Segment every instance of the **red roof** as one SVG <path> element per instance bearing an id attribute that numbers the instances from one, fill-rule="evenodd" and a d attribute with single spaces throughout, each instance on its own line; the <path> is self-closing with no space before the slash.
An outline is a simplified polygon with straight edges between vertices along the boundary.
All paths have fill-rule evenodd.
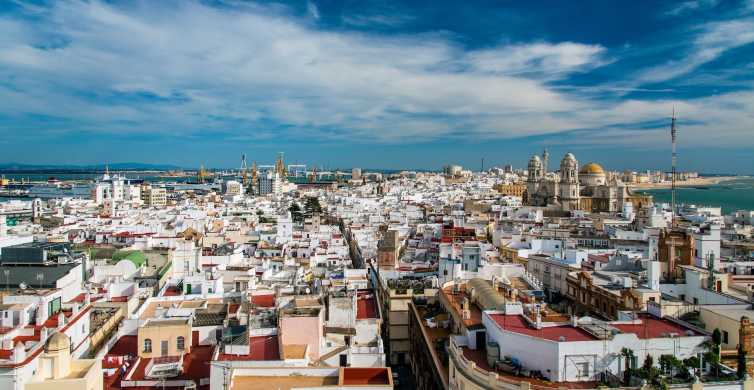
<path id="1" fill-rule="evenodd" d="M 138 337 L 135 335 L 126 335 L 119 338 L 116 342 L 110 349 L 107 353 L 108 356 L 123 356 L 127 355 L 136 356 L 138 353 Z"/>
<path id="2" fill-rule="evenodd" d="M 73 302 L 79 303 L 83 303 L 85 300 L 85 293 L 82 293 L 73 298 L 69 301 L 66 303 L 75 303 Z"/>
<path id="3" fill-rule="evenodd" d="M 182 295 L 182 291 L 178 288 L 175 286 L 169 286 L 165 291 L 163 295 L 164 296 L 177 296 Z"/>
<path id="4" fill-rule="evenodd" d="M 262 361 L 269 361 L 280 360 L 278 335 L 272 335 L 270 336 L 262 336 L 250 337 L 249 343 L 250 351 L 248 355 L 237 355 L 221 353 L 218 357 L 218 360 L 239 360 Z"/>
<path id="5" fill-rule="evenodd" d="M 555 341 L 559 341 L 561 337 L 565 337 L 565 341 L 586 341 L 597 340 L 592 335 L 582 329 L 568 325 L 549 327 L 544 327 L 541 329 L 536 329 L 529 326 L 527 321 L 520 315 L 489 314 L 490 318 L 502 329 L 512 332 L 527 335 L 532 337 Z"/>
<path id="6" fill-rule="evenodd" d="M 388 368 L 369 368 L 347 367 L 342 370 L 342 385 L 385 385 L 390 384 L 390 376 Z"/>
<path id="7" fill-rule="evenodd" d="M 363 296 L 359 296 L 357 300 L 357 319 L 366 319 L 377 318 L 377 312 L 376 301 L 374 295 L 365 295 Z"/>
<path id="8" fill-rule="evenodd" d="M 636 324 L 625 324 L 615 323 L 610 324 L 624 333 L 634 333 L 641 339 L 648 339 L 653 338 L 668 337 L 672 332 L 680 336 L 687 336 L 687 332 L 691 332 L 691 335 L 696 336 L 701 334 L 666 319 L 662 319 L 645 314 L 638 316 L 642 323 Z"/>
<path id="9" fill-rule="evenodd" d="M 263 295 L 251 295 L 251 303 L 259 307 L 275 307 L 275 294 L 265 294 Z"/>

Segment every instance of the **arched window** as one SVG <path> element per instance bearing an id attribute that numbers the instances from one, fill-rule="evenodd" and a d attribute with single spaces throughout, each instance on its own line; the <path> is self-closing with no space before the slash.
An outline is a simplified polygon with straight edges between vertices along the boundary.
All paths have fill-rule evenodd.
<path id="1" fill-rule="evenodd" d="M 144 340 L 144 352 L 152 352 L 152 340 L 147 338 L 147 339 Z"/>
<path id="2" fill-rule="evenodd" d="M 177 339 L 177 349 L 180 350 L 184 350 L 185 346 L 185 338 L 182 336 L 178 336 Z"/>

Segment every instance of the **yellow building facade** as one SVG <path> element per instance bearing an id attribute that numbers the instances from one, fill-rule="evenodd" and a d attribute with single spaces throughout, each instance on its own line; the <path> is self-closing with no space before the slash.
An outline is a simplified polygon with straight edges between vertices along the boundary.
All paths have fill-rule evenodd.
<path id="1" fill-rule="evenodd" d="M 144 358 L 151 358 L 171 356 L 181 356 L 190 352 L 191 346 L 191 326 L 188 319 L 172 319 L 168 320 L 150 320 L 143 326 L 138 329 L 138 345 L 139 357 Z"/>

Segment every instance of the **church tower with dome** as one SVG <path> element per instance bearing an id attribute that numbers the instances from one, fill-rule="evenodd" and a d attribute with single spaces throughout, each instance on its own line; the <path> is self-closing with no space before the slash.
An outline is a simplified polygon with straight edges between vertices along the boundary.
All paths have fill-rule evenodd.
<path id="1" fill-rule="evenodd" d="M 579 169 L 579 162 L 572 153 L 567 153 L 561 161 L 560 169 L 557 173 L 549 174 L 544 170 L 544 164 L 538 155 L 532 156 L 528 164 L 528 173 L 524 200 L 528 205 L 552 208 L 562 211 L 568 211 L 581 210 L 591 212 L 618 212 L 622 211 L 626 203 L 631 203 L 634 211 L 652 204 L 652 196 L 632 193 L 628 186 L 615 177 L 608 179 L 608 174 L 598 163 L 590 162 Z"/>
<path id="2" fill-rule="evenodd" d="M 560 183 L 559 187 L 560 193 L 560 199 L 561 209 L 565 211 L 579 210 L 579 199 L 580 195 L 579 184 L 578 162 L 572 153 L 567 153 L 561 161 L 560 170 Z"/>
<path id="3" fill-rule="evenodd" d="M 533 155 L 529 161 L 527 169 L 528 174 L 527 179 L 527 193 L 532 195 L 537 193 L 539 189 L 539 185 L 542 181 L 543 177 L 543 169 L 541 161 L 538 155 Z"/>

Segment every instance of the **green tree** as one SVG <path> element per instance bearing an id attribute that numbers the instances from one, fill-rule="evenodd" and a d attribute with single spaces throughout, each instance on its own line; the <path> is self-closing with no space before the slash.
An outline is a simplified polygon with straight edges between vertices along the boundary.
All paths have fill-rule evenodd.
<path id="1" fill-rule="evenodd" d="M 670 373 L 672 365 L 671 361 L 672 355 L 661 355 L 659 361 L 660 367 L 662 372 L 667 374 Z"/>
<path id="2" fill-rule="evenodd" d="M 653 366 L 655 364 L 651 355 L 647 354 L 645 359 L 643 363 L 643 369 L 644 369 L 649 372 Z"/>
<path id="3" fill-rule="evenodd" d="M 747 372 L 746 367 L 746 353 L 742 347 L 743 346 L 739 346 L 738 350 L 737 361 L 737 378 L 743 380 L 746 376 Z"/>
<path id="4" fill-rule="evenodd" d="M 306 213 L 307 215 L 311 215 L 315 213 L 319 213 L 323 212 L 321 206 L 317 197 L 307 197 L 306 201 L 305 202 L 305 207 Z"/>
<path id="5" fill-rule="evenodd" d="M 705 355 L 705 357 L 710 364 L 714 372 L 716 377 L 720 377 L 720 346 L 722 341 L 722 337 L 721 332 L 717 327 L 712 334 L 712 344 L 708 346 L 709 350 Z"/>
<path id="6" fill-rule="evenodd" d="M 304 220 L 304 215 L 302 212 L 300 207 L 297 202 L 294 201 L 290 207 L 289 206 L 289 210 L 291 214 L 292 220 L 296 223 L 302 223 Z"/>
<path id="7" fill-rule="evenodd" d="M 702 373 L 698 372 L 700 365 L 699 357 L 693 356 L 686 359 L 685 358 L 683 362 L 684 368 L 684 373 L 688 373 L 689 368 L 695 372 L 700 376 L 701 374 Z"/>

